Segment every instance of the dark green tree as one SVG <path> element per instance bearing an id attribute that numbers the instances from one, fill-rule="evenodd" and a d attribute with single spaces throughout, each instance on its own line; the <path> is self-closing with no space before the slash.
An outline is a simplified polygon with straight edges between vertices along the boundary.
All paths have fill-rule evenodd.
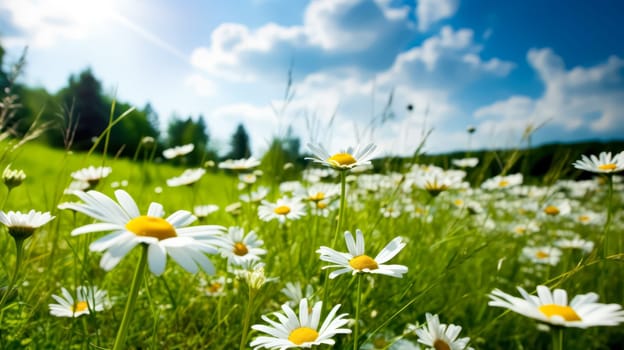
<path id="1" fill-rule="evenodd" d="M 239 159 L 246 158 L 250 157 L 251 153 L 250 146 L 250 141 L 249 136 L 243 124 L 239 124 L 231 138 L 230 145 L 231 149 L 226 158 L 233 159 Z"/>
<path id="2" fill-rule="evenodd" d="M 152 129 L 157 130 L 159 135 L 160 133 L 160 119 L 158 113 L 153 109 L 152 104 L 148 102 L 143 109 L 143 112 L 146 116 L 147 120 L 152 128 Z"/>
<path id="3" fill-rule="evenodd" d="M 117 124 L 112 128 L 110 137 L 109 148 L 110 153 L 131 157 L 136 151 L 142 139 L 147 136 L 158 139 L 158 130 L 154 128 L 149 121 L 145 111 L 139 110 L 134 110 Z M 131 105 L 123 102 L 116 102 L 114 117 L 115 119 L 132 107 Z"/>
<path id="4" fill-rule="evenodd" d="M 186 119 L 182 119 L 178 116 L 174 116 L 170 119 L 167 130 L 167 143 L 169 147 L 183 145 L 193 143 L 196 150 L 186 157 L 186 164 L 191 165 L 199 165 L 202 160 L 204 160 L 208 145 L 209 139 L 206 123 L 204 117 L 200 115 L 195 122 L 191 116 Z"/>
<path id="5" fill-rule="evenodd" d="M 69 110 L 73 105 L 73 110 L 75 115 L 76 127 L 74 142 L 74 149 L 84 150 L 88 149 L 92 146 L 93 138 L 98 136 L 104 131 L 108 124 L 109 119 L 110 107 L 103 95 L 101 84 L 95 77 L 89 67 L 77 76 L 71 75 L 68 82 L 68 86 L 60 90 L 57 95 L 62 105 Z"/>

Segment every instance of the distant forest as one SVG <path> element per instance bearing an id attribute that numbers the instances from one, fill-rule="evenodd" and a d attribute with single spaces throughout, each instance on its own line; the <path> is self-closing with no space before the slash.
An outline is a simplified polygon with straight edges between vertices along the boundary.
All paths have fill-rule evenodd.
<path id="1" fill-rule="evenodd" d="M 5 105 L 11 109 L 10 118 L 4 125 L 18 136 L 23 135 L 38 117 L 39 124 L 48 123 L 51 127 L 38 138 L 51 146 L 75 150 L 89 150 L 93 145 L 94 139 L 101 135 L 111 121 L 116 119 L 133 106 L 116 96 L 109 96 L 103 91 L 102 84 L 94 75 L 90 68 L 68 77 L 67 85 L 56 92 L 50 92 L 45 89 L 30 87 L 20 83 L 18 77 L 26 67 L 26 50 L 18 62 L 5 62 L 5 49 L 0 46 L 0 86 Z M 204 115 L 184 116 L 174 115 L 167 119 L 166 130 L 160 130 L 160 118 L 149 102 L 145 106 L 137 107 L 111 129 L 107 152 L 113 155 L 124 157 L 133 157 L 139 148 L 155 147 L 158 155 L 165 148 L 187 144 L 194 144 L 194 150 L 185 161 L 185 165 L 198 165 L 204 161 L 229 158 L 234 160 L 251 156 L 249 136 L 243 124 L 239 124 L 231 136 L 227 150 L 217 149 L 211 142 L 209 127 Z M 299 155 L 300 143 L 290 129 L 281 139 L 275 140 L 270 144 L 270 149 L 280 148 L 281 158 L 295 162 Z"/>
<path id="2" fill-rule="evenodd" d="M 18 136 L 26 132 L 35 119 L 39 118 L 39 122 L 47 122 L 52 126 L 40 136 L 40 140 L 54 147 L 76 150 L 88 150 L 111 122 L 133 106 L 103 92 L 102 85 L 89 68 L 69 77 L 66 86 L 53 94 L 42 88 L 29 87 L 19 83 L 17 78 L 27 66 L 24 54 L 18 62 L 5 62 L 5 51 L 0 45 L 0 85 L 4 110 L 9 112 L 4 127 L 11 130 Z M 411 157 L 389 157 L 375 161 L 376 170 L 397 170 L 415 163 L 433 164 L 450 169 L 452 158 L 479 157 L 479 171 L 469 175 L 471 180 L 476 181 L 502 173 L 512 173 L 521 172 L 536 182 L 547 183 L 560 177 L 577 179 L 590 176 L 574 169 L 571 164 L 583 154 L 597 154 L 603 151 L 618 152 L 624 151 L 624 140 L 605 142 L 594 141 L 569 144 L 550 144 L 524 149 L 486 150 L 448 153 L 435 155 L 417 154 Z M 144 107 L 134 109 L 131 114 L 112 127 L 107 151 L 112 155 L 124 157 L 136 156 L 137 150 L 150 148 L 159 154 L 167 147 L 194 143 L 195 149 L 185 161 L 185 166 L 197 166 L 208 160 L 239 159 L 251 156 L 249 136 L 243 124 L 239 124 L 230 139 L 228 152 L 216 149 L 212 143 L 207 122 L 203 115 L 181 117 L 175 115 L 168 119 L 166 130 L 160 130 L 160 117 L 148 102 Z M 298 136 L 297 138 L 290 128 L 284 137 L 272 140 L 262 160 L 269 170 L 278 174 L 283 164 L 290 162 L 300 168 L 306 165 Z M 115 107 L 111 116 L 114 101 Z"/>

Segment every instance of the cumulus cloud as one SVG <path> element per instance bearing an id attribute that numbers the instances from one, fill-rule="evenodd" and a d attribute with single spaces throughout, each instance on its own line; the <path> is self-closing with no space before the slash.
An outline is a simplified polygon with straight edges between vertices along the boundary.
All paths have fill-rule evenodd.
<path id="1" fill-rule="evenodd" d="M 337 147 L 344 147 L 361 142 L 374 141 L 386 146 L 389 153 L 410 154 L 428 129 L 436 128 L 428 142 L 433 147 L 449 146 L 448 140 L 439 141 L 451 132 L 445 129 L 445 124 L 458 115 L 465 115 L 450 97 L 467 84 L 484 77 L 499 77 L 507 75 L 514 67 L 514 63 L 498 58 L 482 58 L 482 46 L 475 42 L 473 31 L 469 29 L 454 30 L 450 27 L 443 27 L 437 34 L 424 40 L 421 44 L 401 53 L 388 55 L 392 60 L 387 68 L 374 70 L 356 64 L 328 66 L 313 72 L 309 72 L 295 82 L 295 97 L 290 101 L 283 117 L 301 134 L 304 142 L 328 142 Z M 285 130 L 285 123 L 276 119 L 275 112 L 270 117 L 267 107 L 272 103 L 261 103 L 244 111 L 239 103 L 233 101 L 235 108 L 225 107 L 230 118 L 215 118 L 228 121 L 236 115 L 249 115 L 263 120 L 250 129 L 253 134 L 254 149 L 259 149 L 266 138 L 271 136 L 268 124 Z M 242 27 L 228 29 L 230 39 L 252 35 Z M 239 62 L 238 70 L 245 70 L 247 65 L 253 65 L 258 60 L 248 58 L 249 62 L 239 61 L 240 56 L 234 55 L 231 62 Z M 231 41 L 222 41 L 221 46 L 231 46 Z M 406 108 L 408 104 L 414 107 L 410 113 Z M 274 101 L 273 105 L 279 105 L 280 101 Z M 333 117 L 333 125 L 328 125 Z M 225 35 L 218 35 L 224 40 Z"/>
<path id="2" fill-rule="evenodd" d="M 418 27 L 420 31 L 425 31 L 429 29 L 432 24 L 446 18 L 452 17 L 456 12 L 459 6 L 459 0 L 419 0 L 416 9 L 416 15 L 418 19 Z"/>
<path id="3" fill-rule="evenodd" d="M 231 80 L 251 82 L 257 80 L 259 76 L 269 77 L 283 74 L 291 64 L 297 76 L 302 76 L 325 69 L 349 65 L 372 70 L 387 68 L 392 62 L 396 54 L 401 51 L 415 33 L 407 19 L 407 12 L 402 8 L 394 9 L 383 3 L 370 0 L 317 0 L 310 3 L 305 11 L 302 25 L 284 26 L 273 23 L 266 24 L 256 29 L 251 29 L 244 25 L 231 23 L 222 24 L 211 33 L 210 45 L 194 49 L 191 56 L 192 64 L 205 72 Z"/>
<path id="4" fill-rule="evenodd" d="M 624 131 L 624 72 L 624 60 L 616 56 L 609 57 L 605 62 L 589 67 L 578 66 L 571 69 L 566 68 L 564 60 L 550 48 L 530 49 L 527 54 L 527 61 L 537 74 L 545 87 L 541 96 L 534 98 L 528 96 L 516 95 L 480 108 L 474 112 L 474 116 L 482 120 L 480 129 L 492 134 L 521 134 L 527 127 L 534 127 L 543 123 L 566 133 L 583 132 L 588 136 L 605 132 L 620 132 Z"/>
<path id="5" fill-rule="evenodd" d="M 457 89 L 462 87 L 464 83 L 480 78 L 484 75 L 505 76 L 515 67 L 515 63 L 497 58 L 493 58 L 485 60 L 479 56 L 483 46 L 475 43 L 473 30 L 467 29 L 453 30 L 450 26 L 444 26 L 439 34 L 429 37 L 419 46 L 414 47 L 398 55 L 392 67 L 379 78 L 384 81 L 418 82 L 424 86 L 433 87 L 443 87 Z"/>

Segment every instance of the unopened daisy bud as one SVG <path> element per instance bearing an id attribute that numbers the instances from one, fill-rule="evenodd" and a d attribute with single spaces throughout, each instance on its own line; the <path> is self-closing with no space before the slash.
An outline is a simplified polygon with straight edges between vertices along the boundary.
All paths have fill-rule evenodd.
<path id="1" fill-rule="evenodd" d="M 9 190 L 10 190 L 20 185 L 26 178 L 26 174 L 21 169 L 17 170 L 11 169 L 9 164 L 4 170 L 2 176 L 5 184 Z"/>
<path id="2" fill-rule="evenodd" d="M 211 168 L 215 167 L 215 162 L 213 160 L 209 160 L 205 162 L 204 163 L 204 168 Z"/>
<path id="3" fill-rule="evenodd" d="M 253 271 L 249 272 L 245 277 L 247 283 L 250 288 L 254 290 L 259 290 L 267 281 L 267 280 L 263 266 L 256 266 Z"/>
<path id="4" fill-rule="evenodd" d="M 149 136 L 146 136 L 141 139 L 141 144 L 143 144 L 145 146 L 151 146 L 155 143 L 155 139 L 154 138 Z"/>
<path id="5" fill-rule="evenodd" d="M 239 278 L 245 281 L 249 288 L 250 292 L 252 291 L 256 292 L 265 284 L 277 280 L 277 278 L 268 278 L 265 273 L 264 268 L 264 263 L 259 262 L 252 260 L 243 263 L 244 269 L 237 271 L 236 273 Z"/>

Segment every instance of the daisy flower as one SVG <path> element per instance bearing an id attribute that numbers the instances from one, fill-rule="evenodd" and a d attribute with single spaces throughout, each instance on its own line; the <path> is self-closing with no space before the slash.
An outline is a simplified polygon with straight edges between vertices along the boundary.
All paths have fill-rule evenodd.
<path id="1" fill-rule="evenodd" d="M 258 208 L 258 215 L 261 220 L 266 221 L 270 221 L 276 219 L 281 223 L 283 223 L 287 220 L 294 220 L 298 219 L 305 214 L 305 205 L 297 199 L 293 198 L 284 197 L 279 199 L 278 199 L 276 203 L 271 203 L 265 200 L 263 200 Z"/>
<path id="2" fill-rule="evenodd" d="M 340 192 L 340 188 L 338 185 L 326 183 L 316 183 L 306 188 L 300 188 L 297 194 L 300 197 L 312 202 L 317 202 L 333 198 L 339 196 Z"/>
<path id="3" fill-rule="evenodd" d="M 115 267 L 124 256 L 138 244 L 146 244 L 148 248 L 148 263 L 151 272 L 158 276 L 164 272 L 168 255 L 186 270 L 192 273 L 198 272 L 198 265 L 209 274 L 214 274 L 214 267 L 210 260 L 206 257 L 205 253 L 213 254 L 217 252 L 214 244 L 216 237 L 225 228 L 215 225 L 206 225 L 186 227 L 197 219 L 189 211 L 179 210 L 164 219 L 164 210 L 162 205 L 158 203 L 151 203 L 146 215 L 141 215 L 136 203 L 128 193 L 123 190 L 116 190 L 115 194 L 117 202 L 102 193 L 96 191 L 74 192 L 85 204 L 68 204 L 69 208 L 100 221 L 74 229 L 70 234 L 75 235 L 95 232 L 112 231 L 111 233 L 91 243 L 90 250 L 98 252 L 105 251 L 99 265 L 107 271 Z"/>
<path id="4" fill-rule="evenodd" d="M 377 146 L 375 144 L 371 143 L 363 147 L 357 146 L 356 148 L 350 147 L 345 150 L 340 150 L 339 152 L 332 155 L 320 144 L 309 144 L 307 146 L 313 154 L 313 157 L 307 157 L 305 158 L 317 163 L 340 170 L 349 170 L 356 167 L 364 165 L 369 165 Z"/>
<path id="5" fill-rule="evenodd" d="M 106 291 L 98 289 L 97 287 L 92 287 L 78 286 L 76 292 L 76 299 L 64 288 L 62 288 L 62 295 L 60 296 L 52 294 L 52 298 L 58 303 L 49 304 L 50 314 L 57 317 L 77 317 L 95 312 L 103 311 L 105 309 L 109 306 L 106 300 Z"/>
<path id="6" fill-rule="evenodd" d="M 419 187 L 425 190 L 434 197 L 444 191 L 461 187 L 463 178 L 465 177 L 466 173 L 462 171 L 430 171 L 421 173 L 416 179 L 415 184 Z"/>
<path id="7" fill-rule="evenodd" d="M 474 348 L 466 346 L 470 339 L 469 337 L 459 338 L 458 337 L 462 327 L 452 324 L 440 324 L 438 315 L 433 315 L 429 313 L 426 313 L 427 327 L 426 329 L 416 329 L 415 331 L 418 338 L 418 342 L 433 349 L 461 350 L 468 349 L 472 350 Z"/>
<path id="8" fill-rule="evenodd" d="M 165 149 L 163 152 L 163 156 L 167 159 L 172 159 L 189 154 L 190 153 L 194 150 L 194 144 L 187 144 L 185 145 L 179 146 L 175 146 L 171 148 Z"/>
<path id="9" fill-rule="evenodd" d="M 575 216 L 575 221 L 579 223 L 584 225 L 595 224 L 602 224 L 604 220 L 604 218 L 601 214 L 586 210 L 583 211 L 583 212 Z"/>
<path id="10" fill-rule="evenodd" d="M 461 159 L 453 159 L 451 160 L 452 164 L 458 167 L 463 168 L 472 168 L 476 166 L 479 162 L 479 158 L 465 158 Z"/>
<path id="11" fill-rule="evenodd" d="M 260 202 L 268 195 L 269 191 L 268 187 L 263 186 L 259 186 L 256 190 L 251 192 L 251 193 L 239 195 L 239 199 L 242 201 L 248 203 L 255 203 Z"/>
<path id="12" fill-rule="evenodd" d="M 547 217 L 556 217 L 567 216 L 571 211 L 571 206 L 569 200 L 558 200 L 560 201 L 555 201 L 548 203 L 542 209 L 542 216 Z"/>
<path id="13" fill-rule="evenodd" d="M 611 152 L 601 152 L 598 157 L 591 155 L 588 158 L 586 155 L 582 155 L 580 159 L 573 163 L 573 166 L 578 169 L 595 173 L 610 174 L 620 172 L 624 170 L 624 151 L 612 156 Z"/>
<path id="14" fill-rule="evenodd" d="M 240 174 L 238 177 L 239 177 L 239 180 L 243 186 L 243 188 L 247 188 L 245 187 L 248 186 L 252 185 L 257 182 L 257 175 L 253 173 L 248 173 L 244 174 Z"/>
<path id="15" fill-rule="evenodd" d="M 200 180 L 203 175 L 205 174 L 206 170 L 202 168 L 197 168 L 193 169 L 187 169 L 179 176 L 171 178 L 166 180 L 168 187 L 177 187 L 187 185 L 191 185 L 195 183 Z"/>
<path id="16" fill-rule="evenodd" d="M 253 325 L 251 329 L 267 334 L 266 336 L 260 336 L 255 338 L 249 345 L 255 349 L 259 349 L 263 348 L 272 349 L 309 348 L 323 344 L 330 345 L 335 345 L 335 340 L 331 339 L 338 334 L 350 334 L 351 330 L 346 328 L 342 328 L 348 321 L 346 312 L 337 316 L 336 314 L 341 305 L 339 304 L 333 307 L 320 326 L 322 306 L 322 302 L 315 303 L 311 310 L 308 306 L 308 300 L 304 298 L 299 303 L 299 315 L 287 304 L 282 305 L 282 309 L 283 313 L 279 312 L 272 313 L 277 317 L 277 321 L 272 320 L 263 314 L 262 319 L 269 325 L 259 324 Z"/>
<path id="17" fill-rule="evenodd" d="M 200 219 L 201 220 L 205 218 L 209 215 L 219 210 L 219 206 L 214 204 L 210 204 L 206 205 L 198 205 L 194 206 L 193 211 L 194 215 Z"/>
<path id="18" fill-rule="evenodd" d="M 219 245 L 219 250 L 222 256 L 228 259 L 228 263 L 234 265 L 242 265 L 249 260 L 260 260 L 260 255 L 265 255 L 267 250 L 260 248 L 264 242 L 260 239 L 259 239 L 254 231 L 249 231 L 246 235 L 243 229 L 239 227 L 230 227 L 227 234 L 219 237 L 219 242 L 214 244 Z"/>
<path id="19" fill-rule="evenodd" d="M 26 239 L 32 235 L 36 229 L 46 224 L 56 217 L 51 216 L 49 212 L 39 212 L 31 209 L 28 213 L 24 213 L 13 211 L 5 212 L 0 210 L 0 222 L 6 226 L 10 235 L 17 239 Z"/>
<path id="20" fill-rule="evenodd" d="M 515 297 L 496 289 L 489 294 L 490 300 L 488 306 L 501 307 L 542 322 L 557 326 L 584 328 L 596 326 L 615 326 L 624 321 L 624 311 L 620 305 L 598 303 L 598 296 L 595 292 L 575 296 L 568 304 L 568 296 L 566 291 L 562 289 L 556 289 L 552 292 L 547 286 L 539 285 L 537 289 L 537 296 L 529 295 L 522 287 L 516 287 L 523 298 Z"/>
<path id="21" fill-rule="evenodd" d="M 219 163 L 218 167 L 221 169 L 224 169 L 236 171 L 245 171 L 250 170 L 259 166 L 260 165 L 260 161 L 253 157 L 246 158 L 235 160 L 229 159 Z"/>
<path id="22" fill-rule="evenodd" d="M 522 184 L 523 180 L 523 174 L 513 174 L 511 175 L 499 175 L 489 179 L 488 179 L 482 183 L 481 188 L 488 190 L 499 189 L 503 189 L 515 186 Z"/>
<path id="23" fill-rule="evenodd" d="M 112 171 L 112 167 L 99 167 L 89 166 L 88 168 L 84 168 L 77 171 L 71 173 L 71 176 L 74 180 L 85 183 L 88 183 L 90 188 L 94 188 L 100 181 L 100 180 L 109 176 Z"/>
<path id="24" fill-rule="evenodd" d="M 571 239 L 559 239 L 553 243 L 558 247 L 564 249 L 577 249 L 581 250 L 586 253 L 590 253 L 594 247 L 594 243 L 591 241 L 583 240 L 577 236 Z"/>
<path id="25" fill-rule="evenodd" d="M 522 251 L 522 255 L 526 258 L 534 263 L 539 264 L 546 264 L 554 266 L 558 263 L 562 254 L 561 250 L 557 248 L 553 247 L 544 246 L 542 247 L 524 247 Z"/>
<path id="26" fill-rule="evenodd" d="M 222 296 L 226 294 L 226 286 L 228 282 L 225 276 L 222 276 L 208 280 L 200 278 L 199 283 L 199 290 L 204 293 L 208 296 L 215 297 Z"/>
<path id="27" fill-rule="evenodd" d="M 401 278 L 403 274 L 407 272 L 408 268 L 402 265 L 382 265 L 391 259 L 405 247 L 406 243 L 403 242 L 401 237 L 396 237 L 382 249 L 382 250 L 374 259 L 365 254 L 365 246 L 362 232 L 358 228 L 355 241 L 350 231 L 345 231 L 345 240 L 348 251 L 347 253 L 338 252 L 331 248 L 322 245 L 317 251 L 320 255 L 320 260 L 335 264 L 323 267 L 323 269 L 336 267 L 340 268 L 330 273 L 329 278 L 332 279 L 342 274 L 350 272 L 353 274 L 359 273 L 369 273 L 386 275 Z"/>

